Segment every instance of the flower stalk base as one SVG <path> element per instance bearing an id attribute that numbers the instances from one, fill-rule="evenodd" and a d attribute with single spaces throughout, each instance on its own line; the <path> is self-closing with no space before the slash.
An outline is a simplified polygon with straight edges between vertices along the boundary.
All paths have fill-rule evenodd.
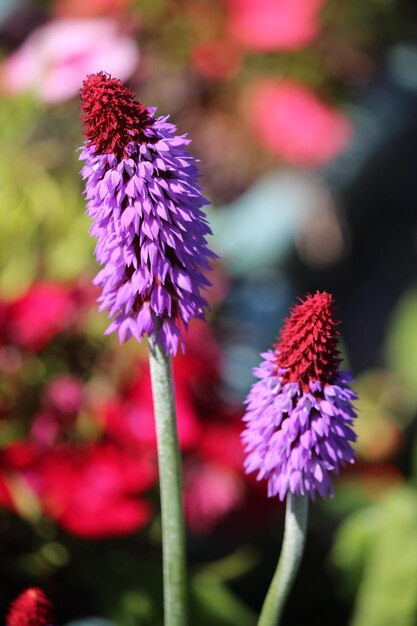
<path id="1" fill-rule="evenodd" d="M 164 621 L 164 626 L 186 626 L 187 622 L 185 534 L 182 496 L 181 463 L 178 440 L 171 358 L 165 354 L 160 345 L 150 339 L 149 346 L 149 356 L 157 440 L 161 507 L 163 554 Z"/>
<path id="2" fill-rule="evenodd" d="M 258 626 L 278 626 L 285 604 L 288 595 L 299 568 L 304 549 L 308 514 L 308 496 L 295 495 L 289 492 L 287 498 L 284 536 L 280 558 L 260 615 Z"/>

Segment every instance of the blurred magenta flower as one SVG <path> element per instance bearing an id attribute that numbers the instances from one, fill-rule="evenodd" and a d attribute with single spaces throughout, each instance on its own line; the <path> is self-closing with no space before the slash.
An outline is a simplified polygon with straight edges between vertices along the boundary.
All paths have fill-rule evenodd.
<path id="1" fill-rule="evenodd" d="M 39 496 L 43 511 L 58 522 L 67 531 L 86 538 L 93 538 L 130 533 L 146 525 L 152 514 L 152 508 L 149 502 L 137 496 L 153 485 L 156 480 L 156 464 L 145 453 L 137 454 L 110 443 L 99 443 L 74 446 L 60 446 L 46 454 L 32 472 L 30 479 L 36 492 Z"/>
<path id="2" fill-rule="evenodd" d="M 230 419 L 225 416 L 219 415 L 214 419 L 204 425 L 204 435 L 199 442 L 199 453 L 201 457 L 229 468 L 241 474 L 244 457 L 240 436 L 242 431 L 240 419 L 241 415 L 237 415 Z"/>
<path id="3" fill-rule="evenodd" d="M 51 624 L 52 620 L 52 605 L 42 590 L 36 587 L 32 587 L 27 589 L 16 598 L 11 605 L 10 610 L 6 619 L 6 626 L 46 626 Z"/>
<path id="4" fill-rule="evenodd" d="M 244 110 L 255 135 L 262 144 L 275 155 L 290 163 L 307 166 L 319 166 L 324 164 L 346 147 L 352 135 L 351 125 L 343 114 L 320 101 L 315 94 L 305 87 L 294 82 L 279 80 L 268 80 L 264 79 L 251 86 L 246 93 Z"/>
<path id="5" fill-rule="evenodd" d="M 72 289 L 66 285 L 49 282 L 40 282 L 34 284 L 19 298 L 7 304 L 6 334 L 9 341 L 29 350 L 36 351 L 41 349 L 57 334 L 69 326 L 74 320 L 76 308 L 72 295 Z"/>
<path id="6" fill-rule="evenodd" d="M 78 412 L 81 406 L 83 399 L 83 388 L 82 381 L 74 376 L 67 374 L 57 376 L 49 382 L 44 392 L 44 405 L 55 412 L 62 420 L 71 422 Z"/>
<path id="7" fill-rule="evenodd" d="M 148 523 L 153 513 L 152 505 L 140 495 L 155 484 L 157 476 L 156 459 L 144 449 L 139 451 L 120 446 L 110 441 L 60 445 L 47 449 L 36 444 L 19 441 L 6 447 L 0 454 L 0 497 L 2 506 L 22 515 L 30 516 L 39 509 L 69 532 L 87 538 L 123 535 L 139 529 Z"/>
<path id="8" fill-rule="evenodd" d="M 203 534 L 210 533 L 224 516 L 241 506 L 245 499 L 245 487 L 240 475 L 219 464 L 199 462 L 184 466 L 184 504 L 186 520 L 189 529 L 196 533 Z"/>
<path id="9" fill-rule="evenodd" d="M 191 327 L 186 339 L 186 352 L 177 355 L 174 365 L 175 392 L 178 409 L 178 429 L 181 451 L 189 451 L 205 442 L 208 424 L 204 423 L 204 437 L 202 437 L 202 420 L 204 411 L 208 411 L 210 420 L 213 413 L 220 413 L 219 402 L 214 390 L 215 385 L 219 382 L 220 360 L 220 348 L 209 326 L 204 324 L 196 324 Z M 94 417 L 108 435 L 124 445 L 137 446 L 144 445 L 156 452 L 156 437 L 150 381 L 149 365 L 141 360 L 131 367 L 132 374 L 130 380 L 112 397 L 103 402 L 95 402 Z M 239 435 L 236 431 L 236 443 L 241 453 Z M 209 407 L 202 406 L 208 401 Z"/>
<path id="10" fill-rule="evenodd" d="M 122 394 L 107 401 L 103 407 L 97 410 L 96 415 L 99 422 L 114 439 L 128 445 L 137 444 L 144 444 L 151 447 L 156 453 L 156 436 L 149 367 L 141 363 L 137 368 L 135 375 L 127 388 L 123 390 Z M 187 386 L 176 380 L 176 401 L 178 409 L 178 435 L 181 449 L 187 449 L 194 445 L 201 433 L 200 426 Z"/>
<path id="11" fill-rule="evenodd" d="M 76 95 L 86 74 L 105 69 L 126 79 L 132 75 L 138 66 L 140 59 L 140 54 L 136 41 L 131 37 L 122 33 L 117 22 L 109 18 L 85 19 L 73 19 L 54 20 L 32 32 L 21 47 L 4 60 L 2 68 L 2 85 L 4 91 L 11 93 L 30 91 L 42 102 L 52 104 L 62 102 Z"/>
<path id="12" fill-rule="evenodd" d="M 227 10 L 227 27 L 230 34 L 248 49 L 258 51 L 287 50 L 294 50 L 306 46 L 316 37 L 319 31 L 318 14 L 325 0 L 226 0 Z"/>
<path id="13" fill-rule="evenodd" d="M 226 80 L 236 75 L 240 67 L 242 55 L 241 52 L 234 41 L 229 39 L 221 39 L 219 38 L 197 44 L 192 51 L 192 62 L 193 66 L 201 76 L 211 80 Z"/>
<path id="14" fill-rule="evenodd" d="M 15 506 L 12 492 L 11 491 L 7 475 L 6 476 L 3 469 L 0 475 L 0 507 L 13 511 L 15 510 Z"/>
<path id="15" fill-rule="evenodd" d="M 61 425 L 55 414 L 52 411 L 42 410 L 33 416 L 31 425 L 29 438 L 31 442 L 43 447 L 48 448 L 52 447 L 56 442 L 60 434 L 61 429 Z"/>
<path id="16" fill-rule="evenodd" d="M 84 393 L 82 381 L 74 376 L 64 374 L 55 377 L 48 383 L 43 391 L 42 407 L 39 412 L 35 414 L 31 421 L 30 434 L 30 440 L 38 444 L 46 447 L 50 447 L 70 428 L 74 426 L 78 413 L 81 408 L 84 398 Z"/>

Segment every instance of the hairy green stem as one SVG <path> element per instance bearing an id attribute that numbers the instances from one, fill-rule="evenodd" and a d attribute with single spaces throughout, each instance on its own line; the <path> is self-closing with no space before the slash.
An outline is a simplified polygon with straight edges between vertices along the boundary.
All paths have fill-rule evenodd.
<path id="1" fill-rule="evenodd" d="M 285 603 L 300 564 L 304 548 L 308 513 L 308 496 L 299 496 L 289 493 L 287 497 L 284 538 L 279 562 L 266 597 L 258 622 L 258 626 L 278 626 Z"/>
<path id="2" fill-rule="evenodd" d="M 164 626 L 187 626 L 185 535 L 182 496 L 181 463 L 178 440 L 171 358 L 166 356 L 160 346 L 151 340 L 149 356 L 157 440 L 161 509 L 163 553 L 164 620 Z"/>

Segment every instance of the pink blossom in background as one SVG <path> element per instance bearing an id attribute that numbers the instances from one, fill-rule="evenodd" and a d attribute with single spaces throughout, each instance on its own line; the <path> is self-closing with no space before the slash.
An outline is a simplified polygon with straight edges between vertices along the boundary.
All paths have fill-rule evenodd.
<path id="1" fill-rule="evenodd" d="M 82 381 L 74 376 L 62 374 L 57 376 L 48 383 L 43 390 L 42 407 L 39 412 L 34 415 L 31 421 L 30 434 L 30 440 L 44 447 L 49 447 L 53 446 L 61 435 L 65 434 L 67 430 L 75 425 L 76 419 L 83 403 L 84 397 L 84 393 Z"/>
<path id="2" fill-rule="evenodd" d="M 4 447 L 0 451 L 0 504 L 2 508 L 6 508 L 16 513 L 20 512 L 21 499 L 17 493 L 19 492 L 25 496 L 27 491 L 31 491 L 30 480 L 34 474 L 34 468 L 39 460 L 40 456 L 39 448 L 35 445 L 21 440 L 10 444 Z"/>
<path id="3" fill-rule="evenodd" d="M 239 507 L 245 501 L 245 488 L 241 476 L 220 465 L 205 463 L 185 465 L 184 476 L 184 506 L 187 525 L 193 532 L 201 534 L 210 533 L 221 519 L 227 514 Z"/>
<path id="4" fill-rule="evenodd" d="M 241 62 L 241 52 L 233 41 L 225 39 L 215 39 L 217 40 L 206 41 L 195 46 L 192 52 L 192 65 L 200 75 L 208 79 L 215 80 L 225 80 L 235 76 L 239 69 Z"/>
<path id="5" fill-rule="evenodd" d="M 0 475 L 0 506 L 7 509 L 11 510 L 15 510 L 15 507 L 13 499 L 12 494 L 7 481 L 7 477 L 3 475 Z"/>
<path id="6" fill-rule="evenodd" d="M 82 381 L 76 377 L 68 374 L 62 374 L 49 381 L 44 392 L 44 402 L 46 406 L 56 411 L 58 415 L 65 419 L 72 420 L 79 410 L 81 406 L 83 398 L 83 388 Z"/>
<path id="7" fill-rule="evenodd" d="M 61 447 L 47 455 L 38 470 L 39 490 L 44 511 L 67 530 L 82 537 L 91 538 L 129 533 L 142 527 L 148 522 L 152 514 L 152 507 L 148 502 L 137 496 L 156 482 L 156 465 L 144 455 L 134 455 L 112 444 L 101 443 L 81 446 Z"/>
<path id="8" fill-rule="evenodd" d="M 85 19 L 68 18 L 54 20 L 32 32 L 19 49 L 4 60 L 2 67 L 2 86 L 4 91 L 11 93 L 30 91 L 42 102 L 52 104 L 62 102 L 76 95 L 86 75 L 102 70 L 118 76 L 123 80 L 131 77 L 140 62 L 140 53 L 136 42 L 132 37 L 122 34 L 116 21 L 109 18 Z"/>
<path id="9" fill-rule="evenodd" d="M 198 444 L 202 438 L 201 418 L 203 411 L 203 404 L 210 404 L 209 411 L 216 410 L 211 404 L 218 402 L 213 389 L 218 384 L 221 361 L 220 348 L 208 325 L 197 323 L 190 327 L 186 340 L 186 352 L 178 354 L 174 363 L 174 373 L 179 439 L 181 450 L 189 450 Z M 95 411 L 95 417 L 107 434 L 126 445 L 151 445 L 155 450 L 156 438 L 149 368 L 143 361 L 138 361 L 132 372 L 132 378 L 125 387 L 102 405 L 98 401 Z"/>
<path id="10" fill-rule="evenodd" d="M 244 458 L 243 448 L 241 442 L 241 434 L 242 430 L 241 421 L 237 419 L 216 420 L 218 421 L 213 420 L 205 425 L 204 434 L 199 443 L 199 452 L 202 457 L 212 462 L 219 463 L 241 474 Z"/>
<path id="11" fill-rule="evenodd" d="M 290 163 L 307 166 L 319 166 L 324 164 L 346 147 L 350 140 L 352 133 L 351 125 L 343 114 L 320 101 L 316 95 L 305 87 L 296 83 L 282 80 L 263 80 L 251 86 L 245 96 L 244 110 L 256 138 L 269 150 L 278 157 Z"/>
<path id="12" fill-rule="evenodd" d="M 123 390 L 120 395 L 108 400 L 104 406 L 97 409 L 96 416 L 98 421 L 112 438 L 127 445 L 147 445 L 156 451 L 156 436 L 152 395 L 149 368 L 140 363 L 128 388 Z M 194 445 L 200 434 L 200 427 L 196 413 L 193 407 L 189 391 L 184 384 L 178 383 L 175 388 L 176 396 L 179 440 L 181 449 L 187 449 Z"/>
<path id="13" fill-rule="evenodd" d="M 306 46 L 318 35 L 319 29 L 318 14 L 325 0 L 226 0 L 227 12 L 227 30 L 238 41 L 248 49 L 256 51 L 293 50 Z"/>
<path id="14" fill-rule="evenodd" d="M 56 442 L 60 434 L 61 428 L 61 424 L 54 413 L 46 410 L 42 410 L 33 416 L 30 429 L 30 441 L 45 449 L 51 448 Z"/>
<path id="15" fill-rule="evenodd" d="M 30 287 L 25 294 L 16 300 L 8 304 L 6 331 L 7 340 L 29 350 L 37 351 L 43 348 L 53 337 L 71 324 L 76 313 L 71 290 L 68 286 L 50 282 L 39 282 Z"/>
<path id="16" fill-rule="evenodd" d="M 131 533 L 147 524 L 153 513 L 153 507 L 142 495 L 157 482 L 156 458 L 143 450 L 139 454 L 111 442 L 103 442 L 59 445 L 48 449 L 33 443 L 18 440 L 0 452 L 0 506 L 21 514 L 22 497 L 27 498 L 28 492 L 44 514 L 53 519 L 69 532 L 82 537 L 93 538 Z"/>

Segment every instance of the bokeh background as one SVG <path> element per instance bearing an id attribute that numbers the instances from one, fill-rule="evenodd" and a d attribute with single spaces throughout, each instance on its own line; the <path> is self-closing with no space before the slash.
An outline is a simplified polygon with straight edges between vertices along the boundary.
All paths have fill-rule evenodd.
<path id="1" fill-rule="evenodd" d="M 187 352 L 175 359 L 179 427 L 183 459 L 193 626 L 253 626 L 276 563 L 283 531 L 283 506 L 266 498 L 266 486 L 243 474 L 240 439 L 242 407 L 260 353 L 271 345 L 291 304 L 306 293 L 326 289 L 337 299 L 345 367 L 352 369 L 358 394 L 357 464 L 343 473 L 336 485 L 334 499 L 312 505 L 305 558 L 285 613 L 286 626 L 416 626 L 417 618 L 417 8 L 411 0 L 229 0 L 2 0 L 0 7 L 0 506 L 0 614 L 4 617 L 9 601 L 27 585 L 40 585 L 56 604 L 56 624 L 78 626 L 158 626 L 161 622 L 161 544 L 154 429 L 145 344 L 118 346 L 115 338 L 102 336 L 109 321 L 96 310 L 94 242 L 89 238 L 76 150 L 81 143 L 78 91 L 86 74 L 103 69 L 131 84 L 144 104 L 156 106 L 192 138 L 191 151 L 199 159 L 213 237 L 210 243 L 221 258 L 213 267 L 208 326 L 195 321 L 187 338 Z"/>

